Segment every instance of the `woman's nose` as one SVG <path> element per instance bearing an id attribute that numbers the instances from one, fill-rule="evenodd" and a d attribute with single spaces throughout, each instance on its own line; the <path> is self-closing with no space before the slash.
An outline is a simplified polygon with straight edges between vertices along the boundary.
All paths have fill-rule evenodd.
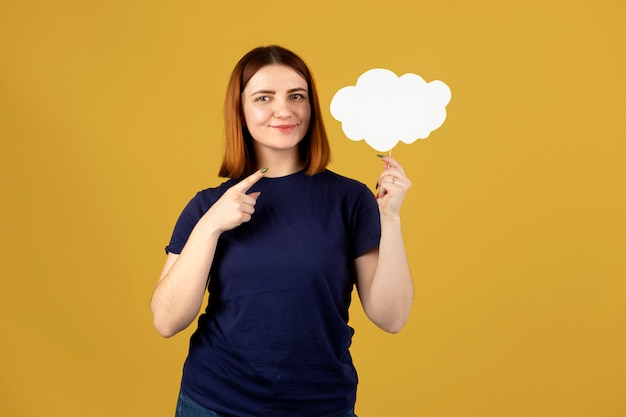
<path id="1" fill-rule="evenodd" d="M 275 103 L 274 113 L 275 117 L 280 118 L 287 118 L 291 117 L 293 113 L 289 102 L 285 100 L 276 100 Z"/>

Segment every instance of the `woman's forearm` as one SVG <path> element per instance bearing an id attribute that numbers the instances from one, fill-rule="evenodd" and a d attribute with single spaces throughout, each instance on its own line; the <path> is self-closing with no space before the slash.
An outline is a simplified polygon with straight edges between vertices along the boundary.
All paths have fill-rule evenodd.
<path id="1" fill-rule="evenodd" d="M 399 217 L 393 217 L 381 216 L 381 237 L 377 264 L 370 288 L 370 314 L 373 321 L 380 327 L 388 332 L 395 333 L 402 329 L 408 320 L 412 305 L 414 292 L 412 279 L 403 239 Z"/>
<path id="2" fill-rule="evenodd" d="M 164 337 L 170 337 L 185 329 L 193 322 L 201 308 L 209 273 L 215 252 L 217 241 L 219 235 L 202 233 L 197 226 L 190 236 L 180 255 L 170 254 L 152 297 L 151 304 L 154 325 L 157 331 Z"/>

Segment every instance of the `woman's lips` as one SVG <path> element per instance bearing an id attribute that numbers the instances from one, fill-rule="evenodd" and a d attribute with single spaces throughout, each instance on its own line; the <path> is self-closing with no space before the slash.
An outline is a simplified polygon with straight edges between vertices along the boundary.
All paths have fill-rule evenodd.
<path id="1" fill-rule="evenodd" d="M 294 125 L 288 124 L 290 125 L 276 125 L 271 127 L 281 132 L 282 133 L 286 133 L 290 132 L 295 129 L 295 127 L 298 125 Z"/>

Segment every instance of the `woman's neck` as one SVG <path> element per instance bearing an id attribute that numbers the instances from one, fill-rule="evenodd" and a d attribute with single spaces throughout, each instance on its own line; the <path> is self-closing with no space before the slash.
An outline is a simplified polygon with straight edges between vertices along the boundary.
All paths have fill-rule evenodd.
<path id="1" fill-rule="evenodd" d="M 267 155 L 257 155 L 257 169 L 268 168 L 268 170 L 265 176 L 268 177 L 280 177 L 292 174 L 301 170 L 304 168 L 304 164 L 300 160 L 298 153 L 284 153 L 278 152 Z"/>

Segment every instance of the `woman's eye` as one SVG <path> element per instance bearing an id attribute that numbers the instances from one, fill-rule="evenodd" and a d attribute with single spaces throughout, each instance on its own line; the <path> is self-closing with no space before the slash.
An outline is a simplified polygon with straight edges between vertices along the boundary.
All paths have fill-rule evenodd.
<path id="1" fill-rule="evenodd" d="M 291 98 L 294 100 L 301 100 L 305 99 L 305 97 L 304 95 L 299 93 L 294 93 L 296 94 L 292 94 Z"/>
<path id="2" fill-rule="evenodd" d="M 256 98 L 256 101 L 259 101 L 264 102 L 269 101 L 270 98 L 267 96 L 260 96 Z"/>

